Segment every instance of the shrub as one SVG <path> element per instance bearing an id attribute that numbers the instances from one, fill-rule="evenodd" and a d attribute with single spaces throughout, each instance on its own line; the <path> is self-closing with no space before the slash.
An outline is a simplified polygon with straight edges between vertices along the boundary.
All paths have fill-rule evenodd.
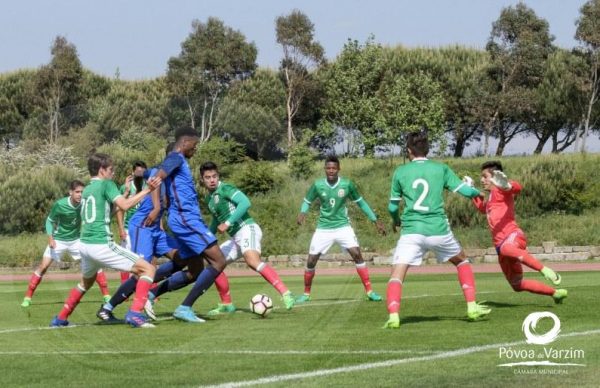
<path id="1" fill-rule="evenodd" d="M 305 179 L 309 178 L 312 174 L 313 170 L 315 154 L 309 147 L 302 143 L 298 143 L 290 148 L 288 156 L 288 165 L 292 176 L 296 178 Z"/>
<path id="2" fill-rule="evenodd" d="M 280 183 L 280 178 L 279 180 L 275 173 L 272 164 L 267 162 L 257 162 L 249 160 L 242 165 L 238 165 L 238 166 L 232 175 L 232 179 L 238 187 L 248 195 L 267 193 Z"/>

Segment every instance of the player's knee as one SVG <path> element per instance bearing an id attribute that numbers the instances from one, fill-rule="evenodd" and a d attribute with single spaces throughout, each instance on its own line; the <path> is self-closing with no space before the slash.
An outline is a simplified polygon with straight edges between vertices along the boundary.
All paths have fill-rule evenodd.
<path id="1" fill-rule="evenodd" d="M 510 282 L 509 282 L 511 286 L 514 291 L 519 292 L 523 291 L 522 284 L 522 278 L 517 278 L 510 280 Z"/>

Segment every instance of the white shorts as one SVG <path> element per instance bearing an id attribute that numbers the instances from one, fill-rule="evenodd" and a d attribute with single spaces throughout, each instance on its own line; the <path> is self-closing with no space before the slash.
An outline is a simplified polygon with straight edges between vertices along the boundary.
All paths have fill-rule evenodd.
<path id="1" fill-rule="evenodd" d="M 53 260 L 59 262 L 64 258 L 64 255 L 68 252 L 71 257 L 75 260 L 81 260 L 79 245 L 80 245 L 80 239 L 71 241 L 65 241 L 55 240 L 56 246 L 55 248 L 50 248 L 50 246 L 47 246 L 43 254 L 43 257 L 49 257 Z"/>
<path id="2" fill-rule="evenodd" d="M 396 247 L 393 258 L 393 264 L 406 264 L 414 266 L 421 265 L 424 254 L 430 250 L 435 253 L 438 263 L 446 262 L 453 257 L 458 255 L 462 250 L 461 246 L 451 232 L 449 234 L 441 236 L 426 236 L 418 234 L 410 234 L 402 235 L 399 240 Z"/>
<path id="3" fill-rule="evenodd" d="M 121 247 L 113 242 L 105 244 L 92 244 L 80 243 L 80 249 L 82 260 L 81 267 L 82 273 L 84 278 L 92 278 L 102 267 L 107 267 L 128 273 L 140 257 L 134 253 L 126 249 Z"/>
<path id="4" fill-rule="evenodd" d="M 257 251 L 260 255 L 261 249 L 262 230 L 258 224 L 244 225 L 233 237 L 219 246 L 226 258 L 227 263 L 235 261 L 247 251 L 250 250 Z"/>
<path id="5" fill-rule="evenodd" d="M 331 247 L 334 243 L 338 243 L 342 249 L 346 250 L 350 248 L 359 247 L 359 243 L 352 227 L 350 226 L 345 226 L 345 227 L 334 229 L 316 229 L 311 240 L 309 251 L 309 254 L 313 255 L 320 254 L 325 254 Z"/>

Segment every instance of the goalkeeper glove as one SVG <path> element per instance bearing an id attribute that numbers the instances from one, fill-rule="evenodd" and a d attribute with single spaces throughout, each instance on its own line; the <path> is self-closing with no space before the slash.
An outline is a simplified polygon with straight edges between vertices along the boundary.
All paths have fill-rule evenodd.
<path id="1" fill-rule="evenodd" d="M 494 170 L 492 174 L 492 176 L 490 180 L 492 184 L 505 191 L 512 189 L 512 186 L 508 180 L 507 176 L 503 172 L 498 170 Z"/>

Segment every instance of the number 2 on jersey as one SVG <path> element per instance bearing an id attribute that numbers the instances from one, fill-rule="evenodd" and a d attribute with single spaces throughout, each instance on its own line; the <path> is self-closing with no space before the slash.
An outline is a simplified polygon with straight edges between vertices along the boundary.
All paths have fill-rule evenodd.
<path id="1" fill-rule="evenodd" d="M 417 189 L 417 187 L 422 185 L 423 186 L 423 190 L 413 206 L 413 209 L 417 211 L 429 211 L 429 207 L 427 206 L 422 206 L 422 204 L 428 194 L 429 188 L 428 182 L 425 180 L 420 178 L 415 180 L 412 185 L 412 189 Z"/>

